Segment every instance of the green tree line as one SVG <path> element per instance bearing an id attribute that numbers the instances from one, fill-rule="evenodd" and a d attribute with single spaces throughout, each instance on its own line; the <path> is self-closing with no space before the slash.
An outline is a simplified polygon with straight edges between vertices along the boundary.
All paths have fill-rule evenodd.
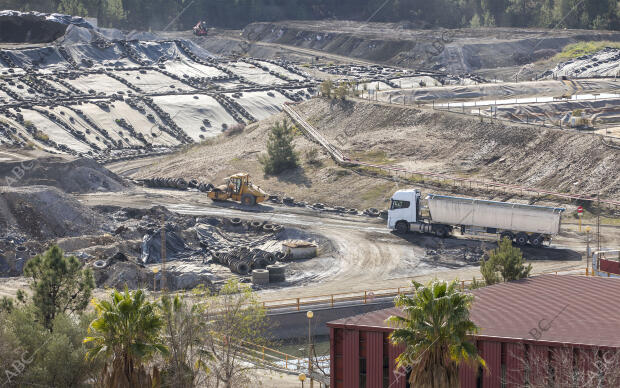
<path id="1" fill-rule="evenodd" d="M 541 27 L 603 29 L 620 30 L 620 0 L 393 0 L 386 2 L 382 0 L 1 0 L 0 4 L 5 9 L 32 10 L 47 12 L 61 12 L 75 15 L 97 17 L 101 26 L 147 30 L 158 30 L 169 24 L 186 6 L 188 10 L 174 23 L 173 28 L 188 29 L 201 20 L 207 20 L 211 26 L 225 28 L 241 28 L 249 23 L 257 21 L 295 20 L 332 18 L 354 20 L 366 20 L 370 18 L 378 22 L 411 22 L 412 26 L 425 28 L 440 27 L 452 28 L 493 26 L 516 27 Z"/>

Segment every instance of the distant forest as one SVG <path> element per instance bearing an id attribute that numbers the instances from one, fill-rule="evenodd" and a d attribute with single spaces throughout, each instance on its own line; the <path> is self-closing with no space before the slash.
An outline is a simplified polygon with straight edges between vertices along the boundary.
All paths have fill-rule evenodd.
<path id="1" fill-rule="evenodd" d="M 206 20 L 210 26 L 224 28 L 241 28 L 254 21 L 303 20 L 332 18 L 346 20 L 389 22 L 405 22 L 413 28 L 427 28 L 444 27 L 449 28 L 497 26 L 514 27 L 545 27 L 620 30 L 620 0 L 0 0 L 0 9 L 35 10 L 45 12 L 58 12 L 82 16 L 98 17 L 100 26 L 147 30 L 160 30 L 170 23 L 176 15 L 189 5 L 187 11 L 172 25 L 172 29 L 188 29 L 200 20 Z"/>

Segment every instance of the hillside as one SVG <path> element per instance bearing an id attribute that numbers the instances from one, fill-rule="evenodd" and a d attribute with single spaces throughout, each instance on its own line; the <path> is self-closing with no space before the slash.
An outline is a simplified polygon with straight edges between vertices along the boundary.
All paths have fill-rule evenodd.
<path id="1" fill-rule="evenodd" d="M 337 102 L 320 99 L 313 99 L 297 106 L 298 110 L 334 144 L 353 157 L 370 162 L 399 164 L 415 170 L 447 173 L 452 175 L 493 179 L 502 182 L 529 185 L 568 193 L 589 193 L 598 192 L 607 197 L 617 199 L 620 195 L 620 178 L 607 172 L 620 170 L 620 151 L 606 147 L 596 136 L 532 127 L 507 125 L 499 122 L 490 123 L 453 114 L 393 106 L 377 105 L 360 102 Z M 385 207 L 387 199 L 398 185 L 388 180 L 360 175 L 354 171 L 338 167 L 320 150 L 322 165 L 308 165 L 303 158 L 306 151 L 318 147 L 300 135 L 294 142 L 304 163 L 302 167 L 275 177 L 264 176 L 257 158 L 265 149 L 268 128 L 276 121 L 284 119 L 284 114 L 280 114 L 250 126 L 240 135 L 229 137 L 224 136 L 160 159 L 153 165 L 134 172 L 134 177 L 142 178 L 160 176 L 194 178 L 219 184 L 224 177 L 239 171 L 246 171 L 252 174 L 254 181 L 272 193 L 283 193 L 308 202 L 322 202 L 360 208 L 371 206 Z M 350 192 L 359 193 L 356 197 L 343 195 L 343 186 Z"/>

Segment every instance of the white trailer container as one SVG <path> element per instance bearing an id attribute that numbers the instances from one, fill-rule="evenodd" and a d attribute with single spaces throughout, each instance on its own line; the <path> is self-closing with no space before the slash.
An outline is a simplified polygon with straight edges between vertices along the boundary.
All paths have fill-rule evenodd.
<path id="1" fill-rule="evenodd" d="M 400 190 L 392 196 L 392 204 L 388 214 L 388 226 L 400 232 L 416 231 L 434 233 L 439 236 L 445 236 L 451 233 L 454 228 L 460 228 L 461 233 L 482 233 L 499 234 L 502 238 L 506 237 L 521 245 L 529 243 L 535 246 L 540 246 L 545 241 L 549 241 L 552 237 L 560 232 L 562 208 L 520 204 L 441 195 L 429 194 L 426 198 L 428 205 L 429 217 L 421 217 L 420 194 L 418 190 Z"/>

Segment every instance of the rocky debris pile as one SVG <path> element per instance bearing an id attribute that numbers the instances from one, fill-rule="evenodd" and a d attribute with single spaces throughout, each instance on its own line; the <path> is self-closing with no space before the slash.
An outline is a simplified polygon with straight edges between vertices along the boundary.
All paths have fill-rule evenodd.
<path id="1" fill-rule="evenodd" d="M 0 230 L 7 234 L 15 234 L 24 237 L 29 240 L 45 241 L 54 238 L 104 232 L 108 224 L 102 216 L 80 203 L 72 197 L 56 188 L 47 186 L 9 187 L 0 185 Z"/>
<path id="2" fill-rule="evenodd" d="M 142 254 L 140 260 L 143 264 L 160 263 L 162 260 L 162 243 L 161 228 L 154 233 L 149 235 L 145 235 L 142 244 Z M 171 225 L 167 223 L 165 233 L 165 243 L 166 259 L 171 261 L 185 257 L 189 257 L 191 254 L 183 239 L 178 235 L 176 233 Z"/>
<path id="3" fill-rule="evenodd" d="M 0 162 L 0 176 L 5 177 L 0 185 L 8 185 L 16 187 L 38 185 L 52 186 L 69 193 L 85 193 L 103 191 L 113 192 L 130 189 L 131 186 L 118 176 L 100 165 L 92 159 L 84 158 L 76 158 L 55 156 L 17 162 Z"/>

